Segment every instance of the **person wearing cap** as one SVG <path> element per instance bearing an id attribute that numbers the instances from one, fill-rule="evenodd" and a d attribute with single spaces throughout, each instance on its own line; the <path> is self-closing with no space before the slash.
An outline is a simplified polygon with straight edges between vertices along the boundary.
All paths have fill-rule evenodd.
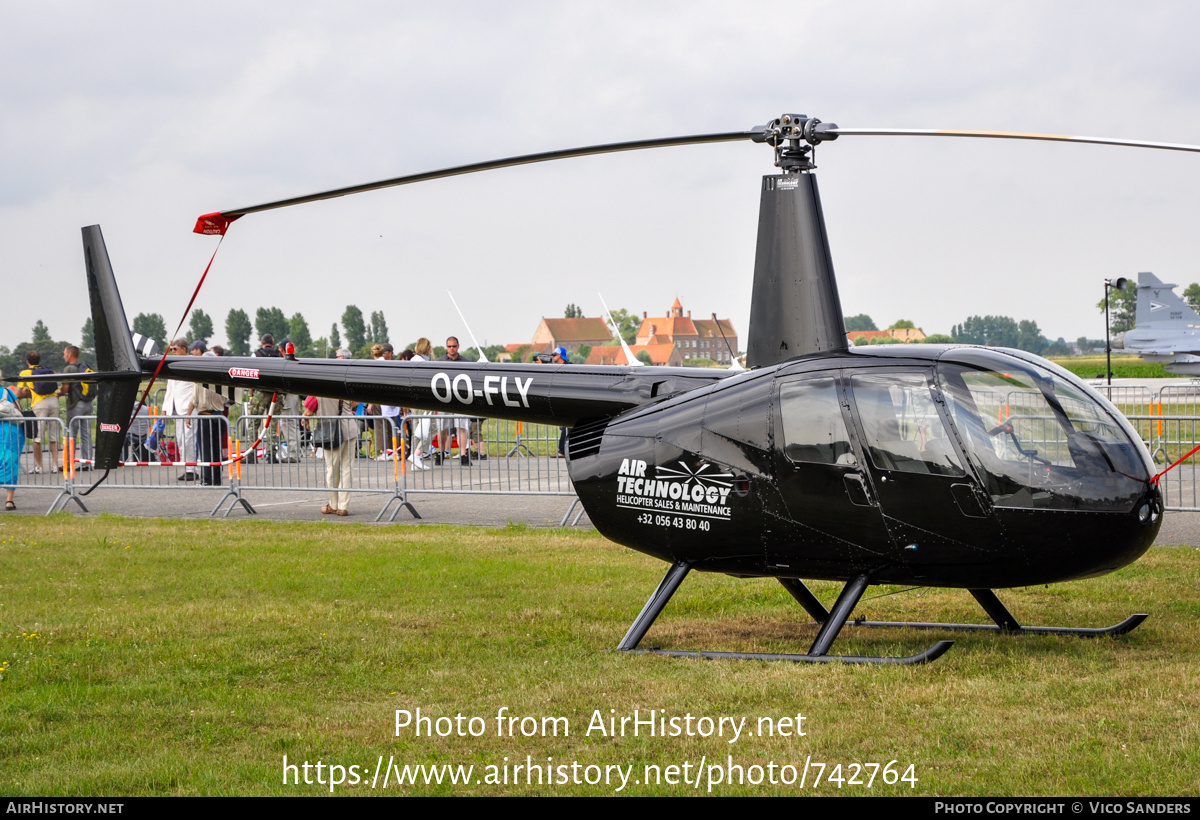
<path id="1" fill-rule="evenodd" d="M 250 416 L 266 416 L 270 410 L 272 396 L 275 395 L 275 412 L 279 415 L 299 415 L 299 398 L 289 411 L 289 395 L 266 390 L 251 390 Z M 298 447 L 298 430 L 293 431 L 285 427 L 283 431 L 283 439 L 289 452 L 286 457 L 280 452 L 271 452 L 279 445 L 279 441 L 267 441 L 272 437 L 270 431 L 264 431 L 264 442 L 267 452 L 271 453 L 268 459 L 274 462 L 285 461 L 294 462 L 298 460 L 291 448 Z M 281 352 L 275 345 L 275 341 L 272 334 L 264 333 L 260 340 L 260 348 L 253 351 L 252 356 L 258 358 L 281 358 Z"/>
<path id="2" fill-rule="evenodd" d="M 570 364 L 569 355 L 565 347 L 559 346 L 552 351 L 552 364 Z M 556 457 L 560 458 L 564 457 L 567 440 L 568 428 L 561 427 Z"/>
<path id="3" fill-rule="evenodd" d="M 272 393 L 264 390 L 250 390 L 251 401 L 249 409 L 251 415 L 260 416 L 265 415 L 270 405 Z M 279 351 L 275 348 L 272 334 L 266 333 L 261 337 L 260 347 L 252 352 L 253 357 L 265 357 L 276 358 L 280 357 Z"/>

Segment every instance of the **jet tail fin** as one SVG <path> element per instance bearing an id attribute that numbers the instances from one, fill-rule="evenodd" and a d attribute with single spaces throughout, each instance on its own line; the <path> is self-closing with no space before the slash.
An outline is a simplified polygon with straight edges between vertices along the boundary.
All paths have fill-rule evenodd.
<path id="1" fill-rule="evenodd" d="M 84 253 L 93 322 L 97 367 L 100 373 L 128 374 L 127 376 L 100 380 L 97 410 L 96 468 L 106 470 L 119 465 L 125 438 L 141 378 L 141 365 L 128 324 L 100 227 L 94 225 L 82 228 Z"/>
<path id="2" fill-rule="evenodd" d="M 1140 272 L 1138 276 L 1136 314 L 1136 327 L 1140 330 L 1151 328 L 1192 327 L 1200 325 L 1200 315 L 1196 311 L 1174 292 L 1175 284 L 1165 283 L 1149 272 Z"/>

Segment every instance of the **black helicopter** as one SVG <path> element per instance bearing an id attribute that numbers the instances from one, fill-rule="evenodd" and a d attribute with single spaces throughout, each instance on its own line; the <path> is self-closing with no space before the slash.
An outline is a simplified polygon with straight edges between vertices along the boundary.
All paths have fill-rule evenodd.
<path id="1" fill-rule="evenodd" d="M 160 369 L 163 377 L 569 426 L 567 452 L 570 477 L 593 524 L 609 539 L 666 561 L 671 567 L 617 648 L 632 652 L 691 569 L 747 577 L 775 577 L 821 626 L 808 654 L 667 652 L 672 655 L 876 663 L 917 663 L 935 660 L 953 644 L 947 640 L 909 657 L 831 656 L 830 647 L 870 584 L 912 584 L 969 589 L 995 624 L 944 624 L 853 621 L 859 625 L 1097 636 L 1128 633 L 1147 617 L 1139 613 L 1107 629 L 1021 626 L 992 589 L 1072 580 L 1109 573 L 1141 557 L 1159 531 L 1163 506 L 1152 462 L 1136 431 L 1108 401 L 1068 372 L 1038 357 L 1015 350 L 929 345 L 853 348 L 848 345 L 815 176 L 813 148 L 844 135 L 888 134 L 1042 139 L 1200 151 L 1196 146 L 1001 132 L 848 129 L 790 113 L 749 131 L 602 145 L 466 165 L 201 216 L 194 231 L 223 235 L 234 219 L 264 210 L 477 171 L 603 153 L 701 143 L 750 141 L 772 145 L 779 173 L 763 177 L 745 371 L 641 367 L 183 357 L 143 357 L 135 350 L 99 226 L 82 229 L 95 333 L 101 390 L 96 466 L 116 469 L 140 380 Z M 844 580 L 846 586 L 828 610 L 800 579 Z"/>

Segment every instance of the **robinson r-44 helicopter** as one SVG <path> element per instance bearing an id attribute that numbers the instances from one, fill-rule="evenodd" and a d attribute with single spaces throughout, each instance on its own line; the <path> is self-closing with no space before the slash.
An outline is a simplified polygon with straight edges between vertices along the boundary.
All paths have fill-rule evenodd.
<path id="1" fill-rule="evenodd" d="M 777 579 L 821 627 L 807 654 L 669 652 L 664 654 L 821 662 L 916 663 L 935 660 L 953 644 L 944 640 L 911 657 L 831 656 L 831 646 L 870 584 L 910 584 L 968 589 L 995 624 L 945 624 L 854 621 L 855 625 L 1099 636 L 1128 633 L 1147 617 L 1138 613 L 1107 629 L 1022 626 L 992 590 L 1099 576 L 1131 563 L 1148 550 L 1161 524 L 1162 504 L 1153 464 L 1135 430 L 1107 400 L 1068 372 L 1028 352 L 978 347 L 918 345 L 851 349 L 847 340 L 813 165 L 814 146 L 851 134 L 1043 139 L 1199 151 L 1195 146 L 1065 136 L 984 132 L 846 129 L 803 115 L 786 114 L 749 131 L 619 143 L 516 157 L 407 176 L 201 216 L 195 232 L 223 235 L 233 221 L 255 212 L 365 191 L 499 168 L 594 154 L 702 143 L 746 141 L 771 145 L 779 172 L 763 177 L 745 371 L 647 367 L 186 357 L 142 357 L 135 349 L 99 225 L 82 229 L 100 372 L 87 377 L 101 382 L 96 467 L 115 470 L 141 379 L 158 371 L 170 378 L 551 424 L 570 428 L 567 451 L 570 478 L 593 524 L 608 539 L 666 561 L 669 569 L 617 648 L 633 652 L 690 570 Z M 801 579 L 841 580 L 846 586 L 828 609 Z"/>

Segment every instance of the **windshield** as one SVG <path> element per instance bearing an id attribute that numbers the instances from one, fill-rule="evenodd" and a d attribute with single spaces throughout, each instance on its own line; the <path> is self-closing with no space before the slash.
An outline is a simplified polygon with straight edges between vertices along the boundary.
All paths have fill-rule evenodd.
<path id="1" fill-rule="evenodd" d="M 952 419 L 995 505 L 1005 507 L 1130 511 L 1150 478 L 1140 453 L 1141 443 L 1131 439 L 1118 421 L 1082 389 L 1045 368 L 983 351 L 973 351 L 955 358 L 975 360 L 970 363 L 939 362 L 938 370 Z"/>

